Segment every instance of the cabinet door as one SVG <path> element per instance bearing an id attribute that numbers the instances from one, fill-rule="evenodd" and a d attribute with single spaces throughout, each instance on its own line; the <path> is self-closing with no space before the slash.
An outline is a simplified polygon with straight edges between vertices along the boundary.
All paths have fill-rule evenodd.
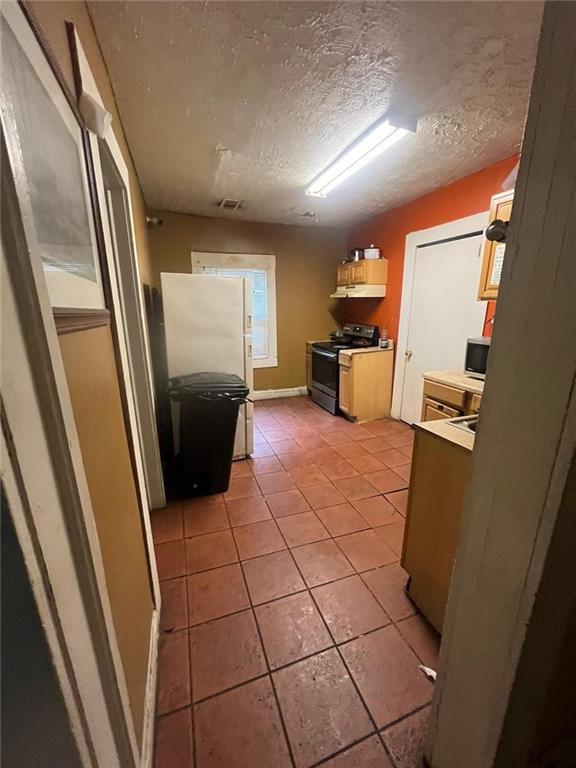
<path id="1" fill-rule="evenodd" d="M 339 265 L 337 268 L 337 285 L 339 286 L 346 285 L 350 284 L 350 266 L 346 264 L 347 265 Z"/>
<path id="2" fill-rule="evenodd" d="M 355 263 L 351 264 L 350 269 L 350 280 L 352 284 L 361 284 L 366 282 L 366 262 L 362 261 Z"/>
<path id="3" fill-rule="evenodd" d="M 485 240 L 478 297 L 479 300 L 493 300 L 497 299 L 505 249 L 505 243 L 501 243 Z M 510 220 L 514 191 L 512 190 L 493 196 L 489 216 L 489 223 L 496 219 L 500 219 L 506 222 Z"/>
<path id="4" fill-rule="evenodd" d="M 470 402 L 469 409 L 471 413 L 478 413 L 480 409 L 482 396 L 478 394 L 474 393 L 470 398 Z"/>
<path id="5" fill-rule="evenodd" d="M 364 262 L 365 266 L 365 282 L 368 284 L 386 284 L 387 282 L 388 260 L 384 258 L 380 259 L 374 260 L 367 260 Z"/>
<path id="6" fill-rule="evenodd" d="M 351 415 L 352 403 L 352 368 L 341 366 L 339 368 L 339 405 L 342 410 Z"/>

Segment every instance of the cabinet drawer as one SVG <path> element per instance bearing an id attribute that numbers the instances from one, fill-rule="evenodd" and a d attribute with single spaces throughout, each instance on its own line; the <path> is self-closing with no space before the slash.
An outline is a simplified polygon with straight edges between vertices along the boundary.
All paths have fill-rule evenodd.
<path id="1" fill-rule="evenodd" d="M 423 401 L 422 414 L 422 421 L 429 421 L 441 419 L 454 418 L 463 415 L 462 411 L 460 411 L 437 401 L 425 397 Z"/>
<path id="2" fill-rule="evenodd" d="M 424 379 L 424 394 L 425 396 L 449 405 L 462 409 L 464 405 L 466 397 L 466 392 L 460 389 Z"/>
<path id="3" fill-rule="evenodd" d="M 348 355 L 340 354 L 338 360 L 340 368 L 341 367 L 350 368 L 352 364 L 352 355 Z"/>

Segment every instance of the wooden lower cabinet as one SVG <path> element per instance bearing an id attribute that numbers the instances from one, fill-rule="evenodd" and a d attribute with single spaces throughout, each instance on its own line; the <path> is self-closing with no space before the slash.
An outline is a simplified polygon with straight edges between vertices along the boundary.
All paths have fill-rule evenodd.
<path id="1" fill-rule="evenodd" d="M 361 351 L 349 351 L 341 352 L 339 356 L 339 408 L 350 418 L 359 422 L 364 422 L 386 417 L 390 415 L 392 391 L 393 357 L 393 350 Z"/>
<path id="2" fill-rule="evenodd" d="M 441 633 L 450 585 L 452 571 L 459 535 L 461 513 L 465 490 L 471 471 L 472 451 L 416 426 L 410 486 L 401 564 L 410 576 L 408 591 L 410 597 L 434 627 Z"/>
<path id="3" fill-rule="evenodd" d="M 470 401 L 470 411 L 473 413 L 479 413 L 482 397 L 482 396 L 478 394 L 472 394 Z"/>
<path id="4" fill-rule="evenodd" d="M 480 408 L 482 395 L 477 393 L 471 392 L 463 388 L 424 378 L 421 421 L 428 421 L 451 418 L 478 413 Z"/>
<path id="5" fill-rule="evenodd" d="M 339 366 L 339 403 L 340 409 L 344 411 L 347 415 L 352 415 L 353 406 L 352 391 L 352 367 Z"/>

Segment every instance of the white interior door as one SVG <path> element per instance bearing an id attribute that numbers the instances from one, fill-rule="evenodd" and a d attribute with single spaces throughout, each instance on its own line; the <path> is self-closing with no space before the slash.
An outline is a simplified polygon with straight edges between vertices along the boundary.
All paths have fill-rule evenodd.
<path id="1" fill-rule="evenodd" d="M 94 155 L 95 161 L 100 160 L 102 176 L 97 172 L 97 187 L 101 200 L 104 228 L 109 230 L 105 234 L 105 241 L 111 252 L 109 258 L 114 260 L 116 271 L 116 280 L 123 324 L 129 376 L 133 395 L 134 413 L 140 444 L 134 447 L 141 450 L 145 483 L 150 509 L 162 508 L 166 502 L 156 422 L 151 368 L 140 279 L 133 237 L 132 214 L 126 185 L 107 144 L 103 141 L 99 141 Z"/>
<path id="2" fill-rule="evenodd" d="M 244 278 L 243 283 L 244 311 L 244 325 L 243 329 L 244 345 L 244 379 L 250 391 L 249 397 L 251 397 L 253 389 L 253 352 L 252 347 L 253 341 L 252 337 L 253 327 L 252 290 L 252 280 Z M 244 458 L 254 451 L 254 431 L 253 424 L 254 408 L 253 403 L 249 401 L 239 409 L 239 426 L 237 430 L 234 453 L 234 458 Z M 240 419 L 243 420 L 240 426 Z"/>
<path id="3" fill-rule="evenodd" d="M 423 390 L 423 374 L 430 371 L 447 369 L 459 371 L 463 370 L 466 338 L 481 335 L 486 305 L 476 299 L 480 275 L 482 234 L 437 244 L 419 246 L 416 251 L 411 307 L 406 350 L 406 363 L 402 396 L 401 419 L 409 423 L 420 421 Z"/>

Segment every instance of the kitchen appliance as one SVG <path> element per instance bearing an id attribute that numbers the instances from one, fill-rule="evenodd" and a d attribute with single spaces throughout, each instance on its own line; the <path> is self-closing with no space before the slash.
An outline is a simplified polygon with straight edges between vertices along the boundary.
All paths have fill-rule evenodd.
<path id="1" fill-rule="evenodd" d="M 338 355 L 340 350 L 358 347 L 369 347 L 378 345 L 379 337 L 378 326 L 370 325 L 345 324 L 340 331 L 332 335 L 332 340 L 327 342 L 315 342 L 312 346 L 312 377 L 311 396 L 313 401 L 331 413 L 336 415 L 339 411 L 338 405 L 339 387 L 339 378 Z"/>
<path id="2" fill-rule="evenodd" d="M 371 244 L 369 248 L 364 248 L 364 258 L 367 260 L 379 259 L 381 254 L 380 253 L 380 249 Z"/>
<path id="3" fill-rule="evenodd" d="M 252 325 L 252 290 L 251 281 L 245 278 L 169 273 L 161 273 L 168 378 L 203 372 L 216 372 L 238 375 L 252 390 L 253 376 L 251 329 Z M 253 451 L 253 404 L 249 402 L 240 406 L 234 448 L 234 458 L 244 458 Z M 175 453 L 179 452 L 179 417 L 177 404 L 171 403 Z"/>
<path id="4" fill-rule="evenodd" d="M 364 250 L 360 248 L 354 248 L 350 250 L 348 259 L 346 261 L 351 262 L 362 260 L 364 257 Z"/>
<path id="5" fill-rule="evenodd" d="M 338 286 L 336 290 L 330 296 L 330 298 L 384 298 L 386 295 L 386 285 L 382 284 L 361 284 L 357 285 L 352 285 Z"/>
<path id="6" fill-rule="evenodd" d="M 476 338 L 468 338 L 466 344 L 465 364 L 464 369 L 465 374 L 473 378 L 481 379 L 485 379 L 486 375 L 488 358 L 490 346 L 491 337 L 478 337 Z"/>

